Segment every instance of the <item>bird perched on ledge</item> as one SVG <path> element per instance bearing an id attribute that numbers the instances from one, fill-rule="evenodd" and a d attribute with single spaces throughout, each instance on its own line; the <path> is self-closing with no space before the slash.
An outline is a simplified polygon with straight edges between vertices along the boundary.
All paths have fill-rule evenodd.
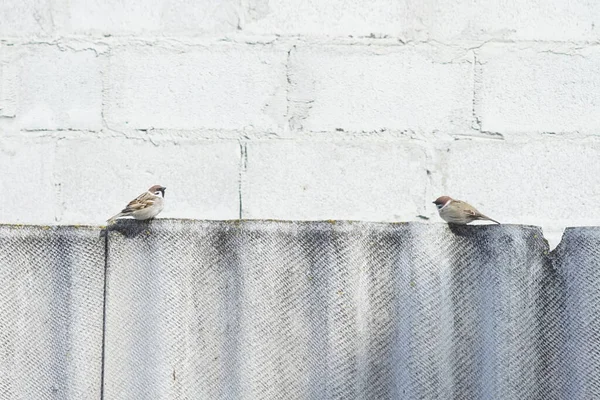
<path id="1" fill-rule="evenodd" d="M 167 188 L 159 185 L 154 185 L 135 199 L 128 203 L 128 205 L 119 213 L 112 217 L 107 221 L 109 225 L 115 222 L 118 218 L 130 216 L 138 220 L 147 220 L 156 217 L 162 210 L 164 206 L 164 193 Z"/>
<path id="2" fill-rule="evenodd" d="M 471 205 L 463 201 L 453 199 L 448 196 L 442 196 L 433 201 L 437 208 L 440 216 L 440 217 L 447 222 L 453 224 L 465 225 L 476 220 L 488 220 L 498 224 L 501 224 L 497 221 L 492 219 L 481 213 Z"/>

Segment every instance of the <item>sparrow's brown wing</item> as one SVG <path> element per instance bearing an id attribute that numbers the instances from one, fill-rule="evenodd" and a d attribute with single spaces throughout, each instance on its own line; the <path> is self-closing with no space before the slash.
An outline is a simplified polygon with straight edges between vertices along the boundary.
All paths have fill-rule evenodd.
<path id="1" fill-rule="evenodd" d="M 473 218 L 487 220 L 500 224 L 499 222 L 488 217 L 480 212 L 468 203 L 461 201 L 457 201 L 460 202 L 461 207 L 465 213 L 472 216 Z"/>
<path id="2" fill-rule="evenodd" d="M 453 200 L 454 206 L 458 209 L 459 209 L 466 214 L 474 216 L 477 216 L 481 214 L 474 208 L 474 207 L 467 203 L 463 201 L 459 200 Z"/>
<path id="3" fill-rule="evenodd" d="M 120 213 L 129 213 L 146 208 L 154 204 L 154 196 L 148 192 L 145 192 L 139 196 L 135 199 L 130 202 Z"/>
<path id="4" fill-rule="evenodd" d="M 459 200 L 453 200 L 454 206 L 458 209 L 466 216 L 470 216 L 474 219 L 480 218 L 482 215 L 479 211 L 469 204 L 463 201 Z"/>

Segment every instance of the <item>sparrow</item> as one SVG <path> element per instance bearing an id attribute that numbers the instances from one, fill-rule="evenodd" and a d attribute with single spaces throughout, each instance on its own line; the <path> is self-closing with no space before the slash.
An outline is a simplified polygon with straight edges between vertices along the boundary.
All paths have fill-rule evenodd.
<path id="1" fill-rule="evenodd" d="M 119 213 L 107 220 L 109 225 L 115 222 L 118 218 L 130 216 L 137 220 L 146 220 L 156 217 L 162 210 L 164 206 L 164 193 L 167 188 L 159 185 L 154 185 L 135 199 L 128 203 L 126 207 Z"/>
<path id="2" fill-rule="evenodd" d="M 464 225 L 477 220 L 488 220 L 498 224 L 501 224 L 497 221 L 492 219 L 481 213 L 471 205 L 463 201 L 453 199 L 448 196 L 442 196 L 433 201 L 437 208 L 440 216 L 440 217 L 448 223 Z"/>

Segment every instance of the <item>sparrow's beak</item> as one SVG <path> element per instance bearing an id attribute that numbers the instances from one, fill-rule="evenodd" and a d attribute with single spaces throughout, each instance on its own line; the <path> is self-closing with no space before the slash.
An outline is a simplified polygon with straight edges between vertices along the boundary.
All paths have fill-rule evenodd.
<path id="1" fill-rule="evenodd" d="M 161 191 L 162 189 L 163 193 L 166 189 L 166 187 L 162 187 Z"/>

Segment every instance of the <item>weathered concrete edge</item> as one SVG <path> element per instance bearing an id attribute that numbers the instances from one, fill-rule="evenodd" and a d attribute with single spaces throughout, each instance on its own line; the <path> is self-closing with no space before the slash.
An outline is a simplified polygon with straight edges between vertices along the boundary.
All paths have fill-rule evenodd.
<path id="1" fill-rule="evenodd" d="M 301 227 L 305 228 L 310 226 L 318 230 L 351 231 L 360 227 L 385 231 L 391 231 L 416 226 L 423 226 L 432 230 L 445 229 L 450 233 L 449 225 L 442 223 L 437 224 L 416 222 L 377 222 L 346 220 L 256 220 L 252 219 L 216 220 L 204 220 L 160 218 L 152 221 L 137 221 L 126 218 L 107 228 L 111 231 L 126 232 L 132 229 L 141 228 L 163 229 L 169 226 L 174 228 L 181 227 L 191 223 L 198 224 L 215 229 L 223 227 L 270 230 L 276 227 L 280 229 L 286 226 L 293 228 Z M 460 228 L 468 232 L 476 232 L 481 230 L 511 228 L 519 227 L 531 232 L 545 242 L 545 248 L 544 255 L 555 256 L 569 246 L 569 242 L 576 237 L 595 235 L 596 233 L 600 238 L 600 226 L 581 226 L 567 227 L 563 233 L 560 243 L 551 252 L 543 233 L 542 227 L 534 225 L 503 224 L 499 226 L 495 225 L 471 225 Z M 0 224 L 0 233 L 4 235 L 38 235 L 62 232 L 97 232 L 100 237 L 105 236 L 107 227 L 102 225 L 40 225 L 18 224 Z"/>

